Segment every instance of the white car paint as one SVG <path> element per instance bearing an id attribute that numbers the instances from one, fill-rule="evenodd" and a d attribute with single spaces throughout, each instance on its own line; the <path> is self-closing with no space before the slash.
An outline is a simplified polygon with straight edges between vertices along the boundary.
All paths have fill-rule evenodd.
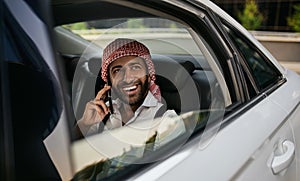
<path id="1" fill-rule="evenodd" d="M 278 176 L 272 174 L 271 168 L 267 167 L 267 162 L 273 150 L 274 144 L 277 140 L 272 134 L 276 133 L 276 131 L 280 130 L 278 134 L 281 136 L 280 132 L 287 134 L 282 138 L 294 141 L 290 126 L 287 122 L 283 122 L 286 113 L 274 103 L 270 98 L 267 98 L 252 109 L 248 111 L 233 121 L 218 133 L 213 141 L 204 149 L 200 150 L 197 143 L 201 140 L 198 138 L 189 143 L 183 151 L 191 153 L 185 159 L 176 165 L 174 165 L 172 169 L 165 170 L 163 166 L 159 167 L 154 167 L 146 172 L 159 172 L 162 176 L 156 179 L 163 180 L 182 180 L 187 178 L 190 180 L 198 180 L 202 178 L 205 180 L 223 180 L 240 179 L 244 177 L 253 176 L 248 179 L 254 178 L 255 175 L 260 176 L 264 173 L 269 173 L 265 178 L 271 180 Z M 150 174 L 145 172 L 145 177 L 142 173 L 134 179 L 138 180 L 151 180 L 153 179 L 146 176 Z M 160 164 L 168 165 L 169 160 L 176 159 L 176 155 Z M 265 164 L 259 164 L 260 160 L 259 159 L 265 160 Z M 270 111 L 274 114 L 267 114 L 265 113 Z M 264 151 L 267 147 L 270 152 Z M 295 171 L 291 174 L 294 175 Z"/>
<path id="2" fill-rule="evenodd" d="M 195 138 L 189 142 L 176 154 L 164 161 L 153 164 L 150 168 L 138 173 L 131 179 L 140 180 L 239 180 L 298 180 L 300 175 L 297 171 L 299 167 L 299 155 L 300 144 L 296 144 L 300 139 L 300 121 L 300 108 L 295 109 L 300 100 L 300 91 L 299 76 L 289 71 L 285 71 L 273 57 L 259 42 L 254 39 L 250 33 L 243 28 L 235 21 L 219 8 L 209 1 L 205 0 L 199 2 L 203 3 L 233 24 L 261 50 L 262 50 L 280 71 L 285 75 L 287 82 L 280 87 L 256 105 L 242 114 L 234 118 L 227 126 L 220 130 L 213 140 L 204 149 L 199 147 L 200 137 Z M 296 147 L 296 157 L 287 170 L 277 175 L 273 175 L 270 165 L 272 161 L 272 157 L 278 143 L 283 140 L 288 140 L 294 143 Z M 65 132 L 66 128 L 62 129 L 65 125 L 62 121 L 67 121 L 63 115 L 59 124 L 54 131 L 45 142 L 53 159 L 56 164 L 66 164 L 65 160 L 58 157 L 60 151 L 66 152 L 67 142 L 59 140 L 60 136 L 66 136 Z M 63 166 L 58 166 L 63 179 L 69 180 L 70 175 L 69 170 L 71 166 L 70 161 L 66 171 Z M 46 55 L 50 67 L 54 67 L 51 55 Z M 8 0 L 5 3 L 12 4 Z M 295 112 L 290 114 L 293 110 Z M 57 148 L 57 150 L 52 149 Z"/>

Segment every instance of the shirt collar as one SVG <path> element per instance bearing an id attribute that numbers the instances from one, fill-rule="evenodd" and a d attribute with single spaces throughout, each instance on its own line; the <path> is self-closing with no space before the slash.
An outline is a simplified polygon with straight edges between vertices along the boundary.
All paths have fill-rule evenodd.
<path id="1" fill-rule="evenodd" d="M 142 105 L 142 106 L 147 107 L 153 107 L 157 106 L 158 102 L 158 101 L 150 91 L 149 91 Z"/>

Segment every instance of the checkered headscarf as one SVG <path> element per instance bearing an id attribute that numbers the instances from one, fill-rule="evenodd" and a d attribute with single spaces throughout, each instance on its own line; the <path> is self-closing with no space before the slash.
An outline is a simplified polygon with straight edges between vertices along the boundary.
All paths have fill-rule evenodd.
<path id="1" fill-rule="evenodd" d="M 140 57 L 144 59 L 147 65 L 150 78 L 151 79 L 149 88 L 152 94 L 160 101 L 161 101 L 161 96 L 159 86 L 155 84 L 156 76 L 155 78 L 155 73 L 154 64 L 153 64 L 149 50 L 146 46 L 136 40 L 130 39 L 119 38 L 110 43 L 103 51 L 102 62 L 102 69 L 101 76 L 104 81 L 107 82 L 108 72 L 108 68 L 111 63 L 117 59 L 122 57 L 129 56 L 135 56 Z"/>

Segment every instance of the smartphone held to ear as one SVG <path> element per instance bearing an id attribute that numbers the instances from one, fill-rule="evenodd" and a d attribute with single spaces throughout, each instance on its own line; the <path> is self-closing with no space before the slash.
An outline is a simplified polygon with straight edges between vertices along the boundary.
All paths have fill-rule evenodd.
<path id="1" fill-rule="evenodd" d="M 108 120 L 110 116 L 110 115 L 114 114 L 114 111 L 112 102 L 111 89 L 109 89 L 106 93 L 106 100 L 104 101 L 108 101 L 109 107 L 109 112 L 103 119 L 99 124 L 98 132 L 100 133 L 101 132 L 104 130 L 104 126 Z M 111 83 L 110 85 L 109 81 L 107 85 L 111 86 Z"/>
<path id="2" fill-rule="evenodd" d="M 108 90 L 107 93 L 107 97 L 109 104 L 110 114 L 114 114 L 114 112 L 112 102 L 111 94 L 111 90 Z"/>

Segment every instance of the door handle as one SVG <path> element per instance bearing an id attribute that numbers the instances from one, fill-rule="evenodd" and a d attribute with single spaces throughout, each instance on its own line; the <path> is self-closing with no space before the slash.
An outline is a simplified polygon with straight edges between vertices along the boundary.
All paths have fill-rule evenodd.
<path id="1" fill-rule="evenodd" d="M 284 153 L 278 156 L 274 156 L 272 161 L 271 166 L 273 173 L 273 174 L 277 174 L 287 168 L 292 162 L 295 156 L 295 147 L 294 143 L 288 140 L 286 140 L 282 142 L 282 146 L 283 146 Z"/>

